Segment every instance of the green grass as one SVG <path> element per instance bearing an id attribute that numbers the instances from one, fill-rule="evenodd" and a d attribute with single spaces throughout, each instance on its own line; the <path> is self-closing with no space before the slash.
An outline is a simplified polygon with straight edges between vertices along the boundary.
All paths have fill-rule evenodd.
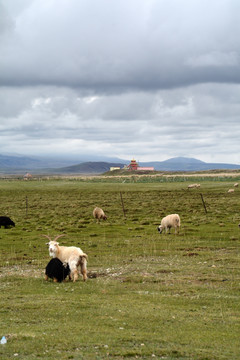
<path id="1" fill-rule="evenodd" d="M 89 180 L 57 179 L 38 181 L 0 180 L 0 215 L 8 215 L 16 222 L 16 227 L 9 229 L 0 228 L 0 337 L 6 335 L 7 345 L 0 345 L 0 355 L 1 359 L 127 359 L 155 359 L 232 360 L 240 358 L 239 343 L 240 324 L 239 315 L 239 297 L 240 283 L 239 254 L 240 190 L 236 189 L 234 195 L 226 192 L 237 179 L 201 179 L 201 188 L 187 191 L 187 185 L 198 180 L 179 181 L 179 179 L 163 182 L 144 178 L 136 181 L 122 182 L 94 178 Z M 62 245 L 79 245 L 89 256 L 88 266 L 89 278 L 85 283 L 80 279 L 76 282 L 55 283 L 44 280 L 44 269 L 50 258 L 43 233 L 53 237 L 63 233 L 67 235 L 59 240 Z M 179 213 L 182 225 L 179 235 L 158 235 L 157 228 L 162 217 L 173 212 Z M 94 206 L 101 206 L 108 216 L 108 221 L 96 224 L 92 216 Z M 126 214 L 126 219 L 123 214 L 120 193 L 123 198 Z M 207 209 L 205 214 L 200 194 L 202 193 Z"/>

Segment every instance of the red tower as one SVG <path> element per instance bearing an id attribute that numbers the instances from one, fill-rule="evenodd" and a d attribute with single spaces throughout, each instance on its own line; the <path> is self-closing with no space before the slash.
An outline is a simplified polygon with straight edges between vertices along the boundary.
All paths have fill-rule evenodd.
<path id="1" fill-rule="evenodd" d="M 137 170 L 138 168 L 138 164 L 135 159 L 132 159 L 130 164 L 128 166 L 128 170 Z"/>

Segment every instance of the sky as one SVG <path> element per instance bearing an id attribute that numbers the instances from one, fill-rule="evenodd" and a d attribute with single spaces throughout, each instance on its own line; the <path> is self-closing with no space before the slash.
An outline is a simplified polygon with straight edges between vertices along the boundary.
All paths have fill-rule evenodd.
<path id="1" fill-rule="evenodd" d="M 192 157 L 208 162 L 240 164 L 240 0 L 40 0 L 0 0 L 0 154 L 46 155 L 79 158 L 83 155 L 117 157 L 121 159 L 136 159 L 141 162 L 148 161 L 162 161 L 177 156 Z"/>

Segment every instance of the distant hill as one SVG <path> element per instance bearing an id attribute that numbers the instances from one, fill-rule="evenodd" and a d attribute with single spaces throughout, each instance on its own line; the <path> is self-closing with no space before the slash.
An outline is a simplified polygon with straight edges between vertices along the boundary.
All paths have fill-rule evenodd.
<path id="1" fill-rule="evenodd" d="M 158 171 L 198 171 L 222 169 L 240 169 L 240 165 L 233 164 L 215 163 L 207 163 L 200 160 L 194 158 L 180 157 L 176 157 L 160 162 L 151 162 L 141 163 L 142 166 L 152 166 Z"/>
<path id="2" fill-rule="evenodd" d="M 110 167 L 118 167 L 122 168 L 130 163 L 131 161 L 113 158 L 109 158 L 105 161 L 106 157 L 103 157 L 104 160 L 94 161 L 88 161 L 80 162 L 76 164 L 76 160 L 71 159 L 67 159 L 43 157 L 36 157 L 0 155 L 0 173 L 7 174 L 22 174 L 26 172 L 29 172 L 37 174 L 100 174 L 109 171 Z M 153 167 L 157 171 L 195 171 L 218 170 L 233 170 L 240 169 L 240 165 L 233 164 L 213 163 L 206 163 L 200 160 L 194 158 L 180 157 L 176 157 L 160 162 L 155 161 L 153 162 L 140 162 L 139 165 L 145 167 Z M 99 155 L 96 159 L 102 159 Z"/>
<path id="3" fill-rule="evenodd" d="M 124 164 L 120 163 L 99 162 L 98 162 L 87 162 L 80 164 L 63 168 L 52 170 L 52 172 L 61 173 L 65 173 L 63 174 L 69 173 L 73 174 L 77 173 L 88 174 L 98 174 L 103 173 L 109 171 L 110 167 L 119 167 L 122 169 L 124 166 Z"/>
<path id="4" fill-rule="evenodd" d="M 69 173 L 73 172 L 88 173 L 100 173 L 109 170 L 109 166 L 123 166 L 123 164 L 129 162 L 127 161 L 115 158 L 96 156 L 96 160 L 92 163 L 90 161 L 91 157 L 83 156 L 79 156 L 78 160 L 70 158 L 35 156 L 13 155 L 6 155 L 0 154 L 0 173 L 7 174 L 21 174 L 25 172 L 40 173 L 51 173 L 58 172 Z M 106 170 L 106 165 L 105 165 L 108 161 L 109 164 Z M 70 169 L 71 166 L 73 166 L 73 170 Z M 102 163 L 102 165 L 98 164 Z"/>
<path id="5" fill-rule="evenodd" d="M 22 156 L 16 156 L 0 155 L 0 169 L 5 169 L 20 168 L 24 168 L 28 167 L 32 168 L 36 168 L 39 166 L 41 162 L 39 160 L 26 157 Z"/>
<path id="6" fill-rule="evenodd" d="M 14 170 L 15 171 L 30 171 L 49 167 L 50 168 L 72 165 L 74 164 L 74 162 L 65 160 L 48 158 L 40 157 L 31 157 L 20 155 L 0 155 L 0 172 L 5 172 Z"/>
<path id="7" fill-rule="evenodd" d="M 159 162 L 143 162 L 139 163 L 140 166 L 151 167 L 153 166 L 156 171 L 196 171 L 228 169 L 240 169 L 240 165 L 215 163 L 206 163 L 197 159 L 191 158 L 180 157 L 176 157 L 165 161 Z M 98 174 L 103 173 L 109 171 L 110 167 L 120 167 L 121 169 L 130 162 L 122 163 L 96 162 L 86 162 L 84 163 L 59 169 L 55 169 L 54 172 L 59 173 L 71 173 L 94 174 L 92 173 Z"/>

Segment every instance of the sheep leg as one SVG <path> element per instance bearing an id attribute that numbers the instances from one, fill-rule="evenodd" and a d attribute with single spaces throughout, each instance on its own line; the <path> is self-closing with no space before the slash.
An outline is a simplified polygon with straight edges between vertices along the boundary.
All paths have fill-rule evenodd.
<path id="1" fill-rule="evenodd" d="M 45 275 L 45 280 L 48 281 L 48 277 L 49 276 Z"/>
<path id="2" fill-rule="evenodd" d="M 85 267 L 84 270 L 81 266 L 81 272 L 83 276 L 83 280 L 86 281 L 87 279 L 87 272 Z"/>
<path id="3" fill-rule="evenodd" d="M 78 278 L 78 272 L 76 267 L 72 272 L 71 275 L 72 278 L 73 276 L 73 282 L 75 282 Z"/>
<path id="4" fill-rule="evenodd" d="M 86 259 L 83 258 L 80 262 L 81 269 L 81 273 L 83 277 L 83 280 L 86 281 L 87 277 L 87 270 L 86 263 Z"/>

